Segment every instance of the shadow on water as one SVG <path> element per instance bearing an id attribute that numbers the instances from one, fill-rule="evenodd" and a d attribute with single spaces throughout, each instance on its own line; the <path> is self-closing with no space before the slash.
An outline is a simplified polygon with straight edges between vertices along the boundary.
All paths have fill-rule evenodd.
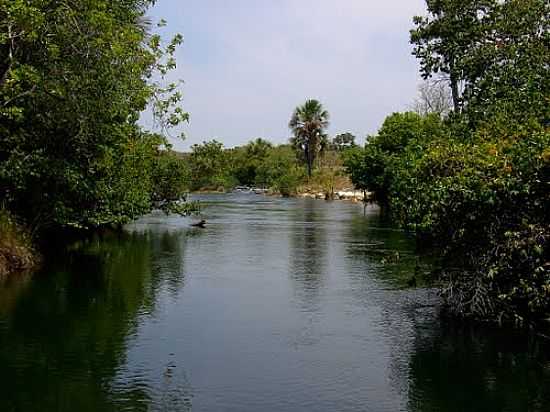
<path id="1" fill-rule="evenodd" d="M 428 286 L 430 282 L 430 274 L 433 270 L 437 261 L 435 257 L 428 254 L 417 254 L 417 246 L 414 237 L 391 225 L 387 216 L 383 215 L 378 207 L 370 205 L 365 208 L 364 216 L 355 215 L 347 223 L 346 229 L 349 235 L 349 242 L 347 246 L 347 253 L 348 257 L 370 269 L 373 276 L 392 287 L 405 288 L 415 286 Z"/>
<path id="2" fill-rule="evenodd" d="M 122 410 L 143 411 L 155 410 L 153 403 L 155 395 L 148 392 L 148 387 L 138 383 L 114 388 L 112 382 L 125 359 L 128 339 L 134 334 L 140 317 L 154 312 L 158 293 L 160 289 L 180 290 L 185 280 L 182 252 L 185 234 L 166 232 L 159 236 L 144 232 L 102 236 L 73 244 L 65 250 L 59 250 L 54 262 L 50 262 L 32 279 L 13 279 L 0 286 L 0 348 L 0 411 L 118 411 Z"/>
<path id="3" fill-rule="evenodd" d="M 381 324 L 391 353 L 389 366 L 391 383 L 397 393 L 407 393 L 406 410 L 412 412 L 462 412 L 511 411 L 542 412 L 550 409 L 550 342 L 520 330 L 516 331 L 485 325 L 469 325 L 452 322 L 439 316 L 440 307 L 436 289 L 407 288 L 407 281 L 414 272 L 421 278 L 428 275 L 434 266 L 434 257 L 416 255 L 414 240 L 384 223 L 373 209 L 367 209 L 364 219 L 355 216 L 349 222 L 347 229 L 349 240 L 347 244 L 348 274 L 353 285 L 354 295 L 360 305 L 367 306 L 374 299 L 382 308 Z M 385 289 L 377 301 L 378 288 Z M 398 252 L 399 258 L 391 259 Z"/>
<path id="4" fill-rule="evenodd" d="M 550 400 L 550 344 L 523 333 L 487 327 L 478 327 L 431 321 L 417 327 L 410 362 L 410 386 L 409 411 L 414 412 L 438 411 L 461 412 L 510 411 L 541 412 L 549 410 Z"/>

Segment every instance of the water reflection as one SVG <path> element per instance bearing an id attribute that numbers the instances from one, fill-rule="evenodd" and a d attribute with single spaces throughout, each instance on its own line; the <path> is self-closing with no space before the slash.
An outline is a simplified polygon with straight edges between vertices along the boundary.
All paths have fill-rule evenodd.
<path id="1" fill-rule="evenodd" d="M 323 286 L 327 264 L 327 256 L 326 225 L 324 224 L 325 214 L 323 209 L 316 206 L 316 201 L 312 199 L 305 199 L 298 207 L 294 208 L 290 216 L 292 228 L 290 232 L 290 249 L 289 272 L 295 286 L 294 289 L 301 306 L 305 312 L 314 312 L 318 310 L 320 290 Z"/>
<path id="2" fill-rule="evenodd" d="M 550 365 L 547 345 L 505 332 L 470 329 L 447 324 L 438 317 L 437 296 L 432 290 L 407 288 L 407 279 L 426 263 L 415 254 L 414 241 L 380 220 L 377 210 L 343 202 L 277 199 L 251 196 L 212 196 L 205 230 L 189 229 L 189 222 L 175 216 L 151 215 L 128 227 L 126 234 L 97 237 L 59 251 L 51 264 L 33 278 L 11 279 L 0 285 L 0 411 L 239 411 L 371 411 L 378 412 L 471 411 L 542 412 L 550 402 Z"/>
<path id="3" fill-rule="evenodd" d="M 410 393 L 409 410 L 414 412 L 437 411 L 457 412 L 462 411 L 482 412 L 490 410 L 499 411 L 523 411 L 538 412 L 547 411 L 550 403 L 550 389 L 549 348 L 548 343 L 520 333 L 514 334 L 509 331 L 481 329 L 467 326 L 450 325 L 443 322 L 430 322 L 417 329 L 410 367 Z"/>
<path id="4" fill-rule="evenodd" d="M 379 281 L 389 286 L 403 288 L 410 287 L 412 279 L 418 286 L 427 285 L 429 280 L 429 275 L 434 268 L 435 260 L 432 256 L 416 254 L 416 244 L 414 238 L 391 225 L 385 219 L 380 216 L 380 210 L 375 206 L 368 206 L 365 210 L 365 216 L 355 216 L 347 222 L 346 228 L 348 233 L 347 256 L 350 264 L 358 264 L 369 270 L 369 274 Z M 373 278 L 368 281 L 372 283 Z"/>
<path id="5" fill-rule="evenodd" d="M 184 278 L 181 268 L 181 240 L 179 234 L 164 234 L 159 240 L 146 233 L 135 233 L 118 236 L 108 235 L 74 245 L 51 262 L 31 281 L 24 279 L 14 279 L 0 288 L 0 301 L 3 307 L 2 318 L 4 326 L 0 329 L 0 385 L 2 392 L 0 399 L 0 411 L 26 411 L 37 410 L 37 400 L 40 400 L 40 410 L 73 411 L 150 410 L 150 397 L 147 386 L 131 384 L 112 392 L 110 385 L 125 359 L 128 339 L 135 332 L 139 314 L 153 313 L 158 292 L 165 284 L 171 288 L 182 283 Z M 169 271 L 158 270 L 164 267 L 171 267 Z"/>

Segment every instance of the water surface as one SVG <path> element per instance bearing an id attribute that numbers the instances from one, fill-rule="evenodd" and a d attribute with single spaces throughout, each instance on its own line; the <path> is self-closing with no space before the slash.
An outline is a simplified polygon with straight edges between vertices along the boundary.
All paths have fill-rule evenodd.
<path id="1" fill-rule="evenodd" d="M 190 219 L 153 214 L 126 228 L 125 233 L 100 236 L 59 250 L 41 273 L 0 283 L 0 411 L 84 412 L 89 411 L 388 411 L 548 411 L 550 403 L 550 362 L 547 345 L 522 334 L 445 324 L 438 315 L 437 296 L 433 289 L 406 289 L 407 282 L 415 272 L 419 280 L 430 267 L 415 254 L 414 241 L 382 221 L 377 209 L 351 203 L 271 198 L 254 195 L 210 195 L 203 198 L 210 204 L 204 211 L 208 224 L 205 230 L 189 228 Z"/>

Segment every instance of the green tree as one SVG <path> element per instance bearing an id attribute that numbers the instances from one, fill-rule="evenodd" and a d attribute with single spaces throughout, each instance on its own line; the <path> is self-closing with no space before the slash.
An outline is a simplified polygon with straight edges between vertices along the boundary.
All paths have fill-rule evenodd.
<path id="1" fill-rule="evenodd" d="M 476 46 L 482 37 L 486 19 L 497 0 L 426 0 L 428 16 L 424 17 L 418 16 L 414 17 L 415 29 L 411 31 L 411 43 L 415 46 L 413 53 L 420 61 L 421 71 L 422 76 L 427 79 L 433 75 L 439 73 L 446 75 L 450 84 L 454 111 L 458 114 L 462 108 L 462 84 L 465 79 L 464 71 L 466 64 L 470 64 L 467 57 L 472 48 Z"/>
<path id="2" fill-rule="evenodd" d="M 468 119 L 475 123 L 482 123 L 498 117 L 501 123 L 505 121 L 510 128 L 531 122 L 548 125 L 550 117 L 550 70 L 548 64 L 550 57 L 550 3 L 546 0 L 507 0 L 498 2 L 486 20 L 482 38 L 470 49 L 464 65 L 465 83 L 463 98 L 465 102 Z"/>
<path id="3" fill-rule="evenodd" d="M 201 144 L 196 144 L 192 146 L 192 151 L 188 158 L 189 168 L 191 171 L 191 190 L 210 189 L 218 190 L 221 189 L 228 189 L 236 185 L 237 182 L 232 173 L 229 153 L 225 151 L 222 143 L 214 139 L 210 141 L 206 141 Z"/>
<path id="4" fill-rule="evenodd" d="M 262 182 L 257 178 L 259 166 L 264 162 L 273 146 L 269 141 L 259 138 L 242 147 L 236 148 L 234 151 L 234 174 L 240 184 L 246 185 L 265 184 L 265 182 Z"/>
<path id="5" fill-rule="evenodd" d="M 153 185 L 152 198 L 156 207 L 166 212 L 170 212 L 182 214 L 190 214 L 198 211 L 198 203 L 186 202 L 191 183 L 190 172 L 188 165 L 183 158 L 181 154 L 168 150 L 163 150 L 155 157 L 152 169 L 152 179 Z"/>
<path id="6" fill-rule="evenodd" d="M 163 126 L 174 126 L 187 119 L 187 115 L 179 106 L 178 83 L 164 85 L 164 76 L 175 67 L 174 51 L 182 39 L 178 34 L 167 46 L 162 43 L 159 35 L 147 33 L 144 17 L 152 1 L 138 0 L 115 2 L 104 0 L 75 1 L 29 0 L 0 0 L 0 198 L 7 206 L 34 226 L 92 228 L 103 225 L 124 223 L 150 210 L 153 206 L 151 171 L 160 147 L 166 144 L 165 138 L 145 132 L 137 123 L 141 112 L 150 106 Z"/>
<path id="7" fill-rule="evenodd" d="M 548 97 L 550 93 L 550 73 L 548 69 L 550 21 L 550 4 L 545 0 L 427 0 L 428 17 L 414 17 L 416 28 L 411 31 L 411 43 L 415 46 L 413 53 L 420 61 L 422 75 L 425 79 L 443 74 L 450 83 L 455 114 L 465 109 L 468 121 L 476 123 L 485 122 L 496 117 L 509 120 L 510 126 L 519 122 L 525 122 L 525 117 L 537 122 L 547 123 L 550 116 Z"/>
<path id="8" fill-rule="evenodd" d="M 362 191 L 371 191 L 374 195 L 373 200 L 378 202 L 383 205 L 387 204 L 389 185 L 387 171 L 389 160 L 387 154 L 374 145 L 367 144 L 364 148 L 356 147 L 346 152 L 344 158 L 344 167 L 352 182 L 355 188 Z"/>
<path id="9" fill-rule="evenodd" d="M 292 115 L 289 126 L 295 136 L 291 140 L 292 145 L 295 149 L 303 158 L 306 164 L 307 168 L 308 177 L 311 177 L 313 168 L 314 162 L 326 138 L 325 131 L 329 124 L 329 113 L 325 110 L 320 102 L 316 100 L 307 100 L 303 105 L 296 108 Z"/>
<path id="10" fill-rule="evenodd" d="M 412 38 L 424 78 L 442 72 L 450 77 L 455 108 L 453 115 L 442 121 L 439 115 L 421 116 L 408 113 L 389 116 L 377 135 L 369 139 L 365 148 L 350 151 L 345 161 L 355 186 L 375 191 L 377 198 L 388 205 L 392 214 L 401 225 L 416 232 L 418 238 L 437 246 L 445 263 L 439 280 L 446 285 L 441 292 L 448 310 L 454 315 L 485 320 L 509 320 L 517 322 L 535 322 L 548 318 L 550 311 L 550 208 L 550 134 L 548 130 L 550 83 L 548 61 L 550 3 L 544 0 L 465 1 L 446 0 L 428 0 L 428 18 L 416 18 Z"/>
<path id="11" fill-rule="evenodd" d="M 434 114 L 426 116 L 421 116 L 413 112 L 395 113 L 386 118 L 377 135 L 369 137 L 364 148 L 351 150 L 345 155 L 344 165 L 357 189 L 370 191 L 374 193 L 374 200 L 384 204 L 389 202 L 395 175 L 404 152 L 411 146 L 420 147 L 427 142 L 443 137 L 446 132 L 439 115 Z"/>
<path id="12" fill-rule="evenodd" d="M 345 150 L 356 146 L 355 137 L 352 133 L 347 132 L 335 136 L 331 143 L 331 147 L 335 150 L 340 151 L 340 152 Z"/>
<path id="13" fill-rule="evenodd" d="M 326 151 L 320 156 L 319 163 L 319 170 L 316 177 L 322 188 L 327 200 L 333 200 L 335 196 L 335 190 L 338 178 L 341 174 L 342 168 L 342 157 L 340 152 L 330 150 L 332 151 Z M 345 149 L 341 149 L 346 151 L 352 150 L 354 146 L 350 146 Z"/>
<path id="14" fill-rule="evenodd" d="M 298 165 L 294 149 L 290 146 L 286 145 L 280 145 L 271 149 L 263 162 L 259 166 L 257 170 L 257 182 L 276 190 L 284 196 L 289 196 L 295 194 L 299 185 L 302 181 L 304 177 L 304 169 Z"/>

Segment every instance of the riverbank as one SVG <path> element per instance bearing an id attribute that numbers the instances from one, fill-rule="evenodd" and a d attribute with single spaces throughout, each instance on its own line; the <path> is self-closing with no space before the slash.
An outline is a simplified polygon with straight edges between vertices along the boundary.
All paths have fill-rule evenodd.
<path id="1" fill-rule="evenodd" d="M 356 202 L 373 200 L 373 193 L 355 189 L 349 177 L 345 176 L 336 176 L 328 183 L 315 175 L 309 182 L 304 182 L 298 186 L 289 194 L 282 194 L 280 190 L 273 188 L 268 189 L 243 186 L 236 187 L 233 191 L 244 193 L 249 192 L 259 194 L 264 194 L 270 196 L 277 196 L 318 199 L 325 200 L 344 200 Z M 205 188 L 192 192 L 198 194 L 227 193 L 232 191 L 227 191 L 222 187 L 217 190 Z"/>
<path id="2" fill-rule="evenodd" d="M 30 234 L 23 226 L 17 223 L 11 214 L 4 210 L 0 210 L 0 277 L 2 277 L 29 270 L 37 266 L 40 261 L 40 257 L 33 247 Z"/>

